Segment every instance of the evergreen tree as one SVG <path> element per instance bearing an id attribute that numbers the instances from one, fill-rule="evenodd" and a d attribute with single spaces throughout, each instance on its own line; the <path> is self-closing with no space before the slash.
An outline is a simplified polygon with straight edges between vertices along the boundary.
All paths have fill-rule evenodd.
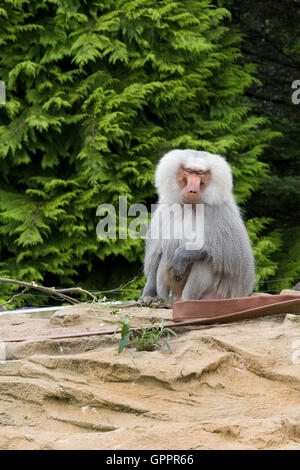
<path id="1" fill-rule="evenodd" d="M 267 165 L 260 161 L 260 156 L 274 134 L 265 127 L 263 118 L 253 115 L 250 104 L 243 97 L 245 90 L 254 82 L 252 65 L 238 65 L 240 34 L 224 24 L 230 15 L 226 9 L 214 6 L 210 0 L 35 0 L 5 0 L 0 7 L 0 77 L 7 85 L 7 103 L 0 107 L 0 157 L 1 187 L 0 191 L 1 275 L 53 285 L 70 284 L 76 282 L 91 288 L 115 284 L 141 269 L 143 254 L 143 240 L 96 240 L 96 207 L 103 203 L 118 204 L 118 197 L 126 195 L 129 203 L 150 203 L 155 201 L 153 174 L 156 163 L 165 152 L 175 148 L 191 148 L 223 154 L 232 165 L 238 202 L 243 205 L 259 185 L 260 176 L 267 175 Z M 270 256 L 278 248 L 279 240 L 276 232 L 261 237 L 260 233 L 269 221 L 265 218 L 253 218 L 247 222 L 257 258 L 258 279 L 264 279 L 275 272 L 276 267 Z"/>
<path id="2" fill-rule="evenodd" d="M 277 267 L 274 280 L 267 284 L 276 290 L 289 286 L 293 286 L 300 277 L 300 104 L 293 104 L 292 95 L 296 90 L 292 86 L 293 82 L 300 79 L 300 48 L 299 44 L 300 26 L 300 4 L 298 0 L 259 0 L 254 3 L 249 0 L 224 1 L 232 13 L 232 27 L 244 33 L 244 40 L 241 45 L 241 64 L 255 63 L 257 69 L 255 75 L 259 80 L 246 91 L 245 96 L 253 105 L 256 113 L 267 118 L 271 128 L 280 134 L 262 154 L 261 160 L 269 165 L 270 170 L 268 175 L 262 175 L 261 190 L 253 194 L 248 203 L 250 218 L 254 213 L 261 218 L 268 217 L 273 218 L 269 228 L 276 230 L 280 239 L 280 249 L 274 252 L 271 258 Z"/>

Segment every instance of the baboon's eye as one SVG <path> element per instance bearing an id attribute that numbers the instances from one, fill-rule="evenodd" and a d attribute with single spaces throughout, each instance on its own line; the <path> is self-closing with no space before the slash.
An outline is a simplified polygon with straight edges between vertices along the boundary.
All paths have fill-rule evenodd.
<path id="1" fill-rule="evenodd" d="M 195 170 L 187 168 L 184 168 L 184 172 L 188 173 L 189 174 L 195 174 L 200 176 L 205 174 L 206 172 L 202 170 Z"/>

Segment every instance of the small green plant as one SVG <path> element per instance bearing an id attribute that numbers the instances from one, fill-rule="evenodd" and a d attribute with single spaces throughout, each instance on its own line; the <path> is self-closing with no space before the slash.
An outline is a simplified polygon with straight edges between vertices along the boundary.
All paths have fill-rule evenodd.
<path id="1" fill-rule="evenodd" d="M 161 350 L 161 345 L 157 343 L 160 339 L 164 343 L 168 350 L 171 351 L 171 348 L 168 342 L 170 335 L 178 336 L 173 330 L 169 328 L 164 326 L 163 320 L 162 323 L 153 328 L 144 327 L 140 330 L 133 332 L 132 333 L 133 338 L 131 342 L 135 344 L 137 351 L 152 351 L 156 348 Z M 167 336 L 167 341 L 162 337 Z"/>
<path id="2" fill-rule="evenodd" d="M 121 353 L 124 348 L 131 342 L 130 339 L 131 333 L 130 328 L 130 320 L 128 316 L 129 315 L 125 315 L 120 317 L 119 323 L 121 324 L 121 338 L 119 344 L 118 353 Z M 113 336 L 113 340 L 115 336 L 119 331 L 119 328 L 117 328 Z"/>
<path id="3" fill-rule="evenodd" d="M 170 352 L 171 348 L 168 342 L 171 334 L 177 337 L 177 334 L 171 329 L 165 326 L 163 319 L 160 324 L 156 326 L 153 325 L 153 322 L 146 326 L 145 326 L 138 330 L 131 330 L 130 319 L 128 315 L 123 315 L 119 320 L 111 321 L 114 323 L 118 323 L 119 325 L 113 336 L 113 340 L 117 333 L 121 333 L 121 337 L 118 349 L 118 353 L 121 353 L 126 346 L 130 344 L 134 344 L 137 351 L 153 351 L 155 348 L 160 350 L 161 346 L 158 342 L 161 339 L 164 344 Z M 167 340 L 163 338 L 167 335 Z"/>

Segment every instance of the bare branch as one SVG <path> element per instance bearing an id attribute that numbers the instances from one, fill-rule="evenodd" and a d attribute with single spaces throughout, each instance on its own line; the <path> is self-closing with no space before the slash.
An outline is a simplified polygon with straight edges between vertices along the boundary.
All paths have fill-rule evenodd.
<path id="1" fill-rule="evenodd" d="M 0 278 L 0 283 L 12 284 L 27 288 L 28 289 L 34 289 L 38 290 L 42 292 L 48 293 L 52 295 L 55 295 L 73 304 L 81 303 L 80 302 L 80 301 L 74 298 L 64 294 L 58 290 L 53 287 L 50 288 L 48 287 L 41 286 L 37 284 L 33 281 L 30 283 L 25 282 L 17 280 L 6 278 Z M 91 293 L 90 295 L 94 297 Z"/>
<path id="2" fill-rule="evenodd" d="M 74 287 L 76 288 L 72 288 L 54 289 L 59 293 L 66 293 L 64 292 L 74 293 L 78 292 L 79 293 L 84 293 L 92 297 L 93 301 L 96 301 L 97 299 L 98 298 L 91 293 L 91 292 L 81 288 L 82 287 Z"/>
<path id="3" fill-rule="evenodd" d="M 28 289 L 28 287 L 26 287 L 18 294 L 16 294 L 11 297 L 11 299 L 4 303 L 0 305 L 0 308 L 10 303 L 16 298 L 24 294 Z"/>

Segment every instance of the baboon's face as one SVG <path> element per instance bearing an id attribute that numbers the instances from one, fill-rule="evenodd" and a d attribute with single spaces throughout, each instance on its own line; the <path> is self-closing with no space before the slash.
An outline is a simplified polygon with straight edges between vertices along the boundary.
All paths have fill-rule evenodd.
<path id="1" fill-rule="evenodd" d="M 202 170 L 198 168 L 192 168 L 181 166 L 178 171 L 176 180 L 181 191 L 181 199 L 184 204 L 196 204 L 201 202 L 201 196 L 202 192 L 206 189 L 209 184 L 211 176 L 210 171 Z"/>

